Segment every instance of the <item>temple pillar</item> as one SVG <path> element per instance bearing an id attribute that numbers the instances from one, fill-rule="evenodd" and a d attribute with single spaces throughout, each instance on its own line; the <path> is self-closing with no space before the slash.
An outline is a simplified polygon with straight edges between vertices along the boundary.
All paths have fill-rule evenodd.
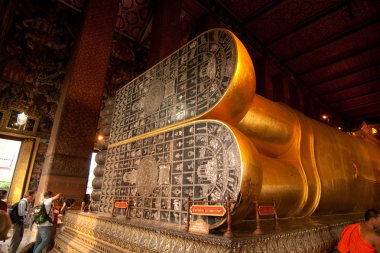
<path id="1" fill-rule="evenodd" d="M 287 74 L 283 74 L 282 77 L 281 82 L 282 80 L 283 94 L 283 102 L 289 105 L 291 104 L 290 86 L 290 76 Z"/>
<path id="2" fill-rule="evenodd" d="M 278 101 L 290 105 L 291 101 L 290 100 L 289 79 L 289 76 L 285 74 L 281 73 L 276 75 L 275 74 L 272 78 L 273 90 L 274 101 Z"/>
<path id="3" fill-rule="evenodd" d="M 290 102 L 290 106 L 298 110 L 299 106 L 298 91 L 297 93 L 298 88 L 296 83 L 295 83 L 294 79 L 290 79 L 289 82 L 289 86 Z"/>
<path id="4" fill-rule="evenodd" d="M 48 189 L 54 193 L 60 192 L 74 199 L 81 201 L 86 190 L 91 154 L 93 150 L 101 105 L 110 50 L 119 3 L 115 0 L 109 1 L 93 0 L 88 2 L 81 31 L 66 75 L 59 102 L 44 163 L 36 198 L 37 204 L 42 198 L 42 193 Z"/>
<path id="5" fill-rule="evenodd" d="M 304 93 L 302 87 L 297 87 L 297 99 L 298 97 L 297 109 L 302 112 L 305 112 L 304 95 Z"/>
<path id="6" fill-rule="evenodd" d="M 304 93 L 304 107 L 305 111 L 304 112 L 305 115 L 311 117 L 309 118 L 314 118 L 315 116 L 315 104 L 313 96 L 308 91 L 305 95 Z"/>
<path id="7" fill-rule="evenodd" d="M 272 79 L 273 91 L 273 101 L 280 102 L 284 101 L 283 100 L 283 89 L 284 87 L 282 85 L 282 74 L 275 74 L 277 75 L 273 75 L 271 81 Z"/>
<path id="8" fill-rule="evenodd" d="M 255 61 L 256 83 L 256 93 L 265 97 L 271 100 L 275 99 L 274 98 L 273 93 L 273 87 L 270 68 L 270 65 L 268 57 L 264 56 L 265 57 L 260 58 Z"/>
<path id="9" fill-rule="evenodd" d="M 176 50 L 181 46 L 181 24 L 180 20 L 181 8 L 182 1 L 161 0 L 163 1 L 154 1 L 154 15 L 152 24 L 151 41 L 151 46 L 148 58 L 148 67 L 151 67 L 169 55 Z"/>

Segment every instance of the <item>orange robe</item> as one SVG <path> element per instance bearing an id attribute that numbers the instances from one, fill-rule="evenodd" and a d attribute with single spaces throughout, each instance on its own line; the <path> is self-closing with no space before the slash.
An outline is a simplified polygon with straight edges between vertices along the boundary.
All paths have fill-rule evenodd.
<path id="1" fill-rule="evenodd" d="M 363 238 L 360 233 L 359 228 L 360 223 L 355 223 L 357 224 L 352 224 L 346 227 L 343 231 L 341 235 L 341 239 L 338 245 L 338 248 L 339 252 L 344 253 L 373 253 L 375 252 L 375 248 L 363 239 Z"/>

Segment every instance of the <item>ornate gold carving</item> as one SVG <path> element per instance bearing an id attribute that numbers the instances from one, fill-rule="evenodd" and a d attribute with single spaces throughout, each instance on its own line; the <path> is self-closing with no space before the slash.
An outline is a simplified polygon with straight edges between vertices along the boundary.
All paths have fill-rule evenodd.
<path id="1" fill-rule="evenodd" d="M 90 251 L 105 253 L 134 252 L 155 252 L 183 252 L 187 253 L 220 252 L 261 253 L 268 252 L 272 253 L 293 252 L 306 252 L 313 253 L 328 252 L 332 250 L 339 239 L 340 234 L 343 228 L 353 220 L 351 219 L 347 222 L 340 222 L 330 225 L 312 225 L 307 228 L 299 228 L 292 231 L 290 230 L 264 236 L 246 237 L 229 239 L 213 235 L 209 236 L 202 236 L 191 234 L 181 231 L 164 228 L 160 226 L 145 226 L 137 223 L 120 220 L 98 217 L 88 214 L 78 214 L 70 211 L 66 214 L 65 221 L 65 227 L 64 231 L 56 236 L 56 250 L 63 253 L 72 252 L 80 253 Z"/>

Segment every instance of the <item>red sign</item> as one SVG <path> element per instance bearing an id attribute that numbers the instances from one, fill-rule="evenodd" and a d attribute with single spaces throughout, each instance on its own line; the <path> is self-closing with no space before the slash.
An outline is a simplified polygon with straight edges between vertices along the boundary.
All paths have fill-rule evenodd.
<path id="1" fill-rule="evenodd" d="M 273 215 L 275 214 L 275 210 L 274 206 L 259 206 L 258 211 L 259 215 Z"/>
<path id="2" fill-rule="evenodd" d="M 128 202 L 115 202 L 114 204 L 115 208 L 125 209 L 128 208 L 128 204 L 129 206 Z"/>
<path id="3" fill-rule="evenodd" d="M 224 216 L 226 212 L 226 210 L 223 205 L 192 205 L 190 209 L 191 214 L 196 215 L 219 216 Z"/>

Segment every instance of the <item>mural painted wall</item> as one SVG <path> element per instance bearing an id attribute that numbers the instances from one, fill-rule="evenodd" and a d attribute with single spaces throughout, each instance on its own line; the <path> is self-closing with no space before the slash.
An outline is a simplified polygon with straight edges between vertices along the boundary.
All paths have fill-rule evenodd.
<path id="1" fill-rule="evenodd" d="M 56 110 L 60 96 L 62 86 L 76 39 L 80 32 L 83 13 L 85 7 L 84 0 L 37 0 L 33 1 L 22 0 L 6 3 L 0 3 L 1 13 L 10 13 L 10 15 L 3 15 L 3 23 L 0 27 L 0 34 L 4 34 L 0 40 L 0 109 L 5 110 L 12 108 L 17 108 L 24 111 L 28 115 L 40 118 L 36 135 L 41 139 L 33 170 L 29 188 L 33 189 L 37 188 L 43 165 Z M 114 95 L 116 90 L 146 69 L 146 59 L 149 49 L 149 36 L 144 37 L 145 42 L 137 42 L 116 30 L 112 46 L 104 96 L 104 100 Z M 123 8 L 131 8 L 135 5 Z"/>
<path id="2" fill-rule="evenodd" d="M 36 136 L 41 138 L 29 188 L 35 189 L 38 183 L 56 110 L 62 84 L 65 76 L 66 70 L 79 28 L 78 24 L 81 20 L 81 13 L 72 9 L 67 6 L 56 1 L 19 1 L 12 15 L 5 17 L 4 21 L 7 25 L 2 27 L 6 35 L 3 39 L 0 55 L 0 105 L 1 109 L 16 108 L 25 111 L 27 115 L 31 115 L 40 118 Z M 10 11 L 12 7 L 10 3 L 7 7 Z"/>

